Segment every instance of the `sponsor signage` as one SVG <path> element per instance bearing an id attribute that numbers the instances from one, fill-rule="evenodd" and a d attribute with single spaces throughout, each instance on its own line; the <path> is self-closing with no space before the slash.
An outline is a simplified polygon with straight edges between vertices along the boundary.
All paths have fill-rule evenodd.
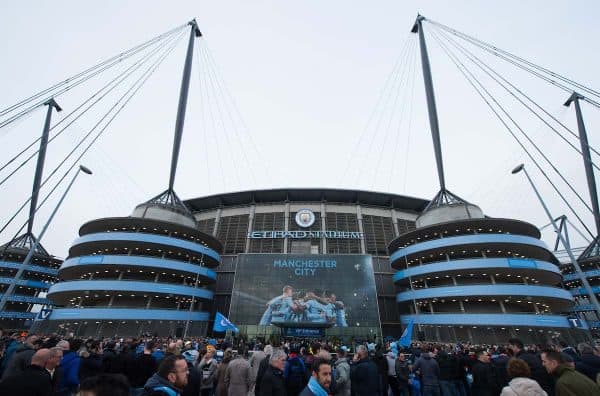
<path id="1" fill-rule="evenodd" d="M 363 233 L 359 232 L 341 231 L 254 231 L 247 234 L 249 239 L 274 239 L 291 238 L 295 239 L 314 238 L 348 239 L 363 239 Z"/>
<path id="2" fill-rule="evenodd" d="M 286 337 L 318 337 L 320 338 L 325 336 L 324 329 L 320 328 L 305 328 L 287 327 L 283 327 L 283 335 Z"/>

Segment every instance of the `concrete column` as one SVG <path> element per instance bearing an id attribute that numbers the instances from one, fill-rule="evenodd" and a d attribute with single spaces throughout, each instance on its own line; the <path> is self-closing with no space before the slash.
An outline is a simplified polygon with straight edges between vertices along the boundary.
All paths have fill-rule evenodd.
<path id="1" fill-rule="evenodd" d="M 218 230 L 218 228 L 220 221 L 222 213 L 222 208 L 218 208 L 217 211 L 214 224 L 212 235 L 215 237 L 216 237 Z"/>
<path id="2" fill-rule="evenodd" d="M 321 202 L 321 231 L 326 231 L 326 227 L 327 209 L 326 204 L 325 202 Z M 327 253 L 327 239 L 324 235 L 322 239 L 321 238 L 322 253 L 325 254 Z"/>
<path id="3" fill-rule="evenodd" d="M 290 203 L 286 201 L 285 205 L 284 224 L 284 229 L 285 231 L 289 231 L 290 217 Z M 284 238 L 283 253 L 288 253 L 289 238 L 285 237 L 287 238 Z"/>
<path id="4" fill-rule="evenodd" d="M 256 207 L 254 204 L 250 206 L 249 219 L 247 233 L 247 235 L 251 233 L 253 230 L 253 222 L 255 214 Z M 249 252 L 250 250 L 250 245 L 251 239 L 247 237 L 246 241 L 245 252 Z"/>
<path id="5" fill-rule="evenodd" d="M 398 220 L 397 215 L 395 209 L 391 208 L 390 210 L 392 222 L 393 222 L 394 236 L 397 237 L 399 236 Z"/>
<path id="6" fill-rule="evenodd" d="M 360 241 L 361 245 L 361 252 L 362 254 L 366 254 L 366 247 L 364 235 L 364 231 L 362 213 L 361 206 L 357 204 L 356 208 L 357 216 L 359 231 L 363 236 Z"/>
<path id="7" fill-rule="evenodd" d="M 460 310 L 464 313 L 465 311 L 464 304 L 462 300 L 458 299 L 457 300 L 459 303 Z M 458 284 L 456 277 L 453 274 L 452 278 L 453 284 L 455 286 L 459 285 Z"/>

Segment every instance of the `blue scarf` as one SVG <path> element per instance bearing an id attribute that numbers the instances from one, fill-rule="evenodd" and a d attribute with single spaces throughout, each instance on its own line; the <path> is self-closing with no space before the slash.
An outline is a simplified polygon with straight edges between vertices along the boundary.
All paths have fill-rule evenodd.
<path id="1" fill-rule="evenodd" d="M 308 387 L 315 396 L 328 396 L 328 394 L 326 390 L 319 384 L 315 378 L 311 376 L 311 377 L 308 383 Z"/>

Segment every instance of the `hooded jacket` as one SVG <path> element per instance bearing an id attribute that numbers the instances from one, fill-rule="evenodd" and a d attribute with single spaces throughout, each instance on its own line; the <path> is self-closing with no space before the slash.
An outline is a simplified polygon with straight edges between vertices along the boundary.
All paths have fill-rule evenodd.
<path id="1" fill-rule="evenodd" d="M 79 384 L 79 378 L 78 376 L 81 359 L 76 352 L 70 351 L 63 356 L 61 363 L 62 373 L 59 384 L 59 389 L 62 393 L 67 394 L 66 390 L 67 391 L 75 390 Z"/>
<path id="2" fill-rule="evenodd" d="M 503 388 L 500 396 L 547 396 L 547 394 L 536 381 L 528 378 L 522 377 L 516 377 L 511 380 L 508 385 Z"/>
<path id="3" fill-rule="evenodd" d="M 155 373 L 152 377 L 150 377 L 144 386 L 144 390 L 146 393 L 150 393 L 159 391 L 163 393 L 168 396 L 180 396 L 180 390 L 175 387 L 167 380 Z"/>
<path id="4" fill-rule="evenodd" d="M 434 387 L 439 385 L 439 379 L 440 371 L 439 366 L 436 360 L 432 358 L 430 353 L 423 353 L 420 358 L 418 358 L 413 367 L 413 372 L 420 371 L 421 373 L 422 382 L 423 386 L 434 386 Z"/>

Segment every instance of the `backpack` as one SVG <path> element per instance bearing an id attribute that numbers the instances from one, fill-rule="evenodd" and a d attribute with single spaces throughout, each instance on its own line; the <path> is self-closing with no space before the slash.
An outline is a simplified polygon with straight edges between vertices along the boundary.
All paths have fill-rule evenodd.
<path id="1" fill-rule="evenodd" d="M 303 390 L 307 383 L 306 378 L 306 370 L 304 364 L 300 358 L 296 357 L 288 360 L 288 367 L 286 367 L 285 376 L 286 388 L 289 395 L 297 395 Z"/>

